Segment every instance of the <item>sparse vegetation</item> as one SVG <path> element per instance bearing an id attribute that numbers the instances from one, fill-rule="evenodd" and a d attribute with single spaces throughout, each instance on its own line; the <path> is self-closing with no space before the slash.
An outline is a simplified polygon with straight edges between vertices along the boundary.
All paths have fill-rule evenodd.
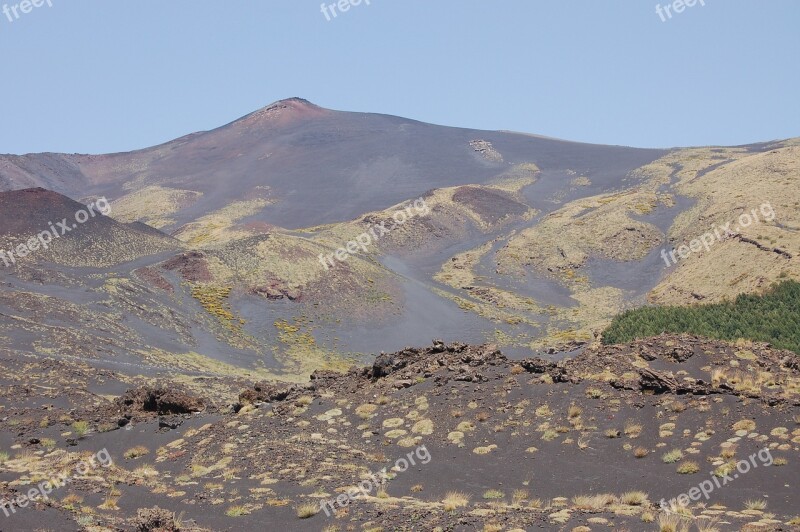
<path id="1" fill-rule="evenodd" d="M 149 449 L 144 446 L 137 446 L 127 450 L 124 454 L 125 459 L 135 459 L 145 455 L 149 454 Z"/>
<path id="2" fill-rule="evenodd" d="M 75 421 L 71 426 L 73 431 L 79 438 L 83 438 L 89 431 L 89 423 L 86 421 Z"/>
<path id="3" fill-rule="evenodd" d="M 605 393 L 601 390 L 597 388 L 587 388 L 586 393 L 587 396 L 596 399 L 600 399 L 604 397 L 605 397 Z"/>
<path id="4" fill-rule="evenodd" d="M 631 438 L 638 438 L 644 428 L 641 424 L 629 421 L 625 424 L 624 433 Z"/>
<path id="5" fill-rule="evenodd" d="M 755 510 L 762 511 L 767 508 L 767 501 L 762 499 L 753 499 L 749 500 L 746 500 L 744 504 L 746 510 Z"/>
<path id="6" fill-rule="evenodd" d="M 121 492 L 118 488 L 112 487 L 107 494 L 99 508 L 105 510 L 119 510 L 118 502 L 120 501 Z"/>
<path id="7" fill-rule="evenodd" d="M 589 510 L 599 510 L 617 501 L 615 496 L 608 494 L 596 494 L 598 495 L 579 496 L 573 497 L 572 501 L 574 508 Z"/>
<path id="8" fill-rule="evenodd" d="M 523 490 L 517 489 L 512 494 L 512 505 L 520 505 L 529 499 L 529 493 L 527 490 Z"/>
<path id="9" fill-rule="evenodd" d="M 647 493 L 640 491 L 630 491 L 622 494 L 619 499 L 622 504 L 633 506 L 641 506 L 645 505 L 648 501 L 649 497 Z"/>
<path id="10" fill-rule="evenodd" d="M 680 474 L 694 474 L 700 471 L 700 465 L 693 461 L 685 461 L 678 465 L 677 472 Z"/>
<path id="11" fill-rule="evenodd" d="M 718 526 L 719 522 L 719 518 L 699 518 L 694 522 L 699 532 L 722 532 Z"/>
<path id="12" fill-rule="evenodd" d="M 320 508 L 318 504 L 311 503 L 307 503 L 301 505 L 296 508 L 296 515 L 301 519 L 307 519 L 314 516 L 319 512 Z"/>
<path id="13" fill-rule="evenodd" d="M 662 462 L 669 464 L 677 462 L 683 458 L 683 452 L 679 449 L 675 449 L 665 453 L 662 457 Z"/>
<path id="14" fill-rule="evenodd" d="M 734 431 L 744 430 L 745 431 L 750 432 L 754 431 L 756 427 L 756 423 L 753 420 L 747 419 L 734 423 L 732 427 Z"/>
<path id="15" fill-rule="evenodd" d="M 689 527 L 685 519 L 676 513 L 666 514 L 668 513 L 660 513 L 657 522 L 659 528 L 659 532 L 688 532 Z"/>
<path id="16" fill-rule="evenodd" d="M 245 506 L 239 505 L 229 507 L 224 514 L 229 517 L 239 517 L 249 515 L 250 512 Z"/>
<path id="17" fill-rule="evenodd" d="M 468 505 L 470 499 L 468 495 L 462 492 L 452 491 L 446 494 L 442 502 L 444 507 L 445 511 L 452 511 L 460 507 L 463 507 Z"/>

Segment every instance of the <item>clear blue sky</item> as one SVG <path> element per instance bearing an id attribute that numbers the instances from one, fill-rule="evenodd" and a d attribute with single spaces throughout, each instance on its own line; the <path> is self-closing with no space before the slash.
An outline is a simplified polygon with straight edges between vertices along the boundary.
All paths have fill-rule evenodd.
<path id="1" fill-rule="evenodd" d="M 328 22 L 320 9 L 321 0 L 52 0 L 11 22 L 0 12 L 0 154 L 48 151 L 91 153 L 123 151 L 151 146 L 191 132 L 214 128 L 279 99 L 298 95 L 327 108 L 392 114 L 444 125 L 521 131 L 581 141 L 649 147 L 745 143 L 800 135 L 800 0 L 706 0 L 663 22 L 655 10 L 656 0 L 370 0 Z M 0 0 L 11 7 L 22 0 Z"/>

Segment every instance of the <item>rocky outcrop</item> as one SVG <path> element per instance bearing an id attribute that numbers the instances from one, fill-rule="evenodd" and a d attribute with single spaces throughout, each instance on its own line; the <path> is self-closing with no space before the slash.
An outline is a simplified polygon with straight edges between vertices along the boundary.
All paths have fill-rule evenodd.
<path id="1" fill-rule="evenodd" d="M 471 148 L 476 152 L 484 159 L 490 162 L 494 162 L 498 163 L 503 162 L 503 156 L 493 147 L 492 143 L 485 140 L 474 140 L 469 143 Z"/>
<path id="2" fill-rule="evenodd" d="M 177 389 L 161 387 L 142 387 L 129 390 L 114 402 L 121 411 L 129 416 L 136 417 L 144 414 L 171 415 L 190 414 L 204 411 L 206 406 L 203 400 Z"/>
<path id="3" fill-rule="evenodd" d="M 178 271 L 183 279 L 190 282 L 206 282 L 214 280 L 208 268 L 208 263 L 205 254 L 200 252 L 193 251 L 180 254 L 163 263 L 162 266 L 165 270 L 172 271 Z"/>
<path id="4" fill-rule="evenodd" d="M 240 408 L 245 405 L 258 403 L 273 402 L 278 402 L 286 400 L 292 392 L 301 388 L 297 386 L 288 386 L 263 382 L 255 384 L 253 388 L 244 391 L 240 393 L 238 407 Z"/>
<path id="5" fill-rule="evenodd" d="M 137 517 L 135 521 L 136 532 L 178 532 L 181 530 L 175 522 L 175 516 L 174 512 L 162 509 L 157 506 L 150 509 L 139 509 L 137 513 Z"/>

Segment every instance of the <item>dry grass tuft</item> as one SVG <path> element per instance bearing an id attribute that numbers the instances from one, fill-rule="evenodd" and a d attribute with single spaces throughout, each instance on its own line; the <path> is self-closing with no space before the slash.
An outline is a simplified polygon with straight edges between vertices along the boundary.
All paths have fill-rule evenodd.
<path id="1" fill-rule="evenodd" d="M 453 511 L 458 508 L 467 506 L 470 499 L 469 495 L 462 492 L 452 491 L 446 494 L 443 500 L 444 510 L 447 511 Z"/>
<path id="2" fill-rule="evenodd" d="M 516 489 L 512 494 L 512 505 L 520 505 L 529 499 L 529 492 L 526 490 Z"/>
<path id="3" fill-rule="evenodd" d="M 755 510 L 762 511 L 767 508 L 767 501 L 762 499 L 751 499 L 744 502 L 745 509 L 750 510 Z"/>
<path id="4" fill-rule="evenodd" d="M 698 518 L 695 522 L 698 532 L 721 532 L 721 529 L 717 526 L 719 523 L 719 519 L 715 518 L 698 517 Z"/>
<path id="5" fill-rule="evenodd" d="M 228 508 L 225 513 L 226 516 L 231 517 L 239 517 L 249 515 L 250 511 L 244 506 L 240 505 L 236 505 Z"/>
<path id="6" fill-rule="evenodd" d="M 688 532 L 689 528 L 689 525 L 686 519 L 676 514 L 669 514 L 663 513 L 658 516 L 657 524 L 658 522 L 659 532 Z"/>
<path id="7" fill-rule="evenodd" d="M 631 438 L 637 438 L 641 433 L 644 427 L 640 424 L 628 421 L 625 426 L 624 433 Z"/>
<path id="8" fill-rule="evenodd" d="M 597 495 L 579 496 L 573 497 L 572 502 L 574 507 L 578 509 L 591 510 L 599 510 L 618 501 L 615 496 L 610 494 L 595 494 Z"/>
<path id="9" fill-rule="evenodd" d="M 750 432 L 754 431 L 756 427 L 756 423 L 752 420 L 747 419 L 734 423 L 732 427 L 734 431 L 744 430 Z"/>
<path id="10" fill-rule="evenodd" d="M 127 459 L 135 459 L 146 455 L 150 452 L 148 448 L 144 446 L 137 446 L 125 451 L 123 456 Z"/>
<path id="11" fill-rule="evenodd" d="M 662 455 L 662 462 L 668 464 L 677 462 L 683 458 L 683 454 L 682 450 L 678 449 L 674 449 Z"/>
<path id="12" fill-rule="evenodd" d="M 696 462 L 692 461 L 685 461 L 678 465 L 677 472 L 680 474 L 694 474 L 700 472 L 700 466 Z"/>
<path id="13" fill-rule="evenodd" d="M 641 506 L 646 505 L 649 499 L 649 495 L 645 492 L 639 491 L 630 491 L 622 494 L 619 499 L 621 503 L 626 505 L 633 506 Z"/>
<path id="14" fill-rule="evenodd" d="M 319 512 L 319 505 L 310 503 L 300 505 L 296 509 L 296 514 L 298 518 L 303 519 L 307 519 L 314 516 Z"/>

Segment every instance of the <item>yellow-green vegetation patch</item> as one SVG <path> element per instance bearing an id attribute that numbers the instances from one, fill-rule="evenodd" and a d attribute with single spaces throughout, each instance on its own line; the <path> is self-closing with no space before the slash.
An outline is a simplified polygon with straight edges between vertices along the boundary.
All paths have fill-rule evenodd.
<path id="1" fill-rule="evenodd" d="M 537 175 L 540 171 L 539 167 L 534 163 L 523 163 L 514 166 L 498 178 L 494 179 L 489 182 L 488 186 L 495 189 L 501 190 L 515 194 L 521 193 L 524 188 L 536 182 Z"/>
<path id="2" fill-rule="evenodd" d="M 749 419 L 744 419 L 746 420 L 741 420 L 733 424 L 732 428 L 736 431 L 742 430 L 750 432 L 756 429 L 756 424 L 753 420 Z"/>
<path id="3" fill-rule="evenodd" d="M 189 206 L 195 202 L 202 196 L 201 192 L 171 188 L 153 185 L 129 193 L 113 201 L 110 215 L 115 219 L 124 223 L 129 223 L 137 221 L 141 221 L 155 228 L 161 228 L 175 222 L 169 216 L 184 208 Z"/>
<path id="4" fill-rule="evenodd" d="M 473 451 L 474 454 L 483 455 L 488 454 L 498 447 L 494 444 L 491 444 L 493 445 L 476 447 Z"/>
<path id="5" fill-rule="evenodd" d="M 316 416 L 316 419 L 320 421 L 326 421 L 324 422 L 330 421 L 337 417 L 342 415 L 343 411 L 339 408 L 335 408 L 329 410 L 322 414 Z"/>
<path id="6" fill-rule="evenodd" d="M 680 474 L 694 474 L 700 472 L 700 466 L 696 462 L 692 461 L 686 461 L 679 464 L 676 471 Z"/>
<path id="7" fill-rule="evenodd" d="M 427 435 L 432 434 L 434 430 L 434 426 L 433 422 L 429 419 L 423 419 L 414 424 L 412 428 L 412 432 L 416 434 Z"/>
<path id="8" fill-rule="evenodd" d="M 739 293 L 760 293 L 773 282 L 782 278 L 800 278 L 800 264 L 773 252 L 774 248 L 796 251 L 800 246 L 800 233 L 792 229 L 800 226 L 800 187 L 789 177 L 800 173 L 800 147 L 787 144 L 765 152 L 750 152 L 741 148 L 697 148 L 673 152 L 649 166 L 654 174 L 666 181 L 678 167 L 676 193 L 698 199 L 696 206 L 680 214 L 668 233 L 670 241 L 687 243 L 715 227 L 731 223 L 745 239 L 760 243 L 766 250 L 736 238 L 716 241 L 709 251 L 694 253 L 667 274 L 648 296 L 650 302 L 662 305 L 690 305 L 695 302 L 693 294 L 702 294 L 706 303 L 717 303 L 735 298 Z M 776 216 L 771 220 L 759 213 L 759 222 L 744 227 L 738 223 L 740 215 L 762 207 L 766 198 L 773 198 L 770 205 Z M 760 184 L 757 188 L 752 186 L 754 180 Z"/>
<path id="9" fill-rule="evenodd" d="M 191 289 L 191 294 L 203 307 L 208 313 L 225 322 L 228 327 L 239 329 L 239 324 L 232 321 L 237 319 L 226 302 L 232 290 L 232 286 L 194 285 Z"/>
<path id="10" fill-rule="evenodd" d="M 378 406 L 374 404 L 365 404 L 356 408 L 355 413 L 360 417 L 364 419 L 368 419 L 375 413 L 378 408 Z"/>
<path id="11" fill-rule="evenodd" d="M 463 440 L 465 436 L 464 432 L 457 431 L 453 431 L 448 433 L 447 440 L 454 444 L 459 444 L 463 443 Z"/>
<path id="12" fill-rule="evenodd" d="M 456 430 L 462 432 L 470 432 L 474 430 L 475 430 L 475 425 L 473 422 L 469 421 L 464 421 L 462 422 L 461 422 L 457 425 Z"/>
<path id="13" fill-rule="evenodd" d="M 319 369 L 342 372 L 353 366 L 353 361 L 348 359 L 348 355 L 341 354 L 324 348 L 318 345 L 311 331 L 310 319 L 305 316 L 295 317 L 291 322 L 284 319 L 278 319 L 273 324 L 276 329 L 279 342 L 283 345 L 284 349 L 280 351 L 276 350 L 276 359 L 282 363 L 284 373 L 290 375 L 308 375 Z"/>
<path id="14" fill-rule="evenodd" d="M 389 418 L 384 420 L 382 424 L 384 428 L 397 428 L 403 426 L 406 421 L 402 418 Z"/>
<path id="15" fill-rule="evenodd" d="M 663 200 L 657 193 L 640 189 L 635 191 L 601 195 L 574 201 L 548 216 L 538 224 L 517 233 L 497 255 L 498 263 L 505 272 L 524 271 L 524 264 L 531 264 L 541 272 L 557 272 L 563 281 L 571 282 L 569 272 L 582 267 L 591 255 L 595 255 L 622 261 L 640 260 L 663 239 L 663 235 L 655 226 L 637 220 L 633 217 L 641 213 L 637 206 L 642 204 L 657 205 Z"/>
<path id="16" fill-rule="evenodd" d="M 248 200 L 237 201 L 181 227 L 174 235 L 178 239 L 194 247 L 207 247 L 220 245 L 234 240 L 246 238 L 252 236 L 252 232 L 234 228 L 237 221 L 256 214 L 274 201 L 261 198 L 256 198 Z"/>
<path id="17" fill-rule="evenodd" d="M 662 461 L 668 464 L 677 462 L 683 458 L 683 451 L 679 449 L 675 449 L 665 453 L 662 457 Z"/>
<path id="18" fill-rule="evenodd" d="M 729 475 L 733 473 L 736 468 L 737 464 L 735 461 L 730 461 L 715 468 L 713 472 L 714 476 L 720 477 L 721 478 Z"/>
<path id="19" fill-rule="evenodd" d="M 163 367 L 187 372 L 226 377 L 256 378 L 262 380 L 274 381 L 278 377 L 273 372 L 260 368 L 250 368 L 233 365 L 195 352 L 181 353 L 174 353 L 158 349 L 152 349 L 148 351 L 138 351 L 139 356 L 149 363 Z M 172 380 L 194 387 L 198 386 L 193 377 L 174 375 Z M 209 384 L 206 379 L 204 386 L 206 393 L 210 387 L 214 387 L 213 383 Z M 297 382 L 305 382 L 307 376 L 303 380 L 299 378 Z"/>

